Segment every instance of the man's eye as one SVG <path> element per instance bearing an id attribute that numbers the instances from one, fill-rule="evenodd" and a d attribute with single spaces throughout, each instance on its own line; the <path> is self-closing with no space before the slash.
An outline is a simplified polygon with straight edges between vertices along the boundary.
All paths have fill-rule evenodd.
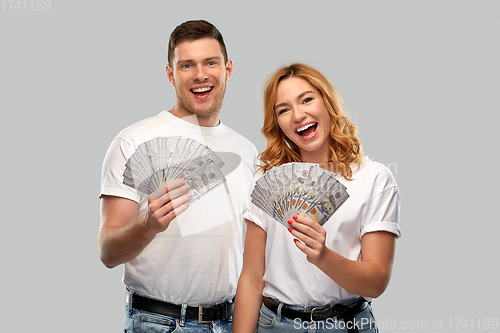
<path id="1" fill-rule="evenodd" d="M 218 63 L 215 61 L 211 61 L 207 63 L 209 64 L 207 65 L 212 66 L 214 66 Z"/>
<path id="2" fill-rule="evenodd" d="M 187 69 L 191 67 L 192 66 L 188 64 L 184 64 L 180 66 L 182 67 L 181 68 Z"/>

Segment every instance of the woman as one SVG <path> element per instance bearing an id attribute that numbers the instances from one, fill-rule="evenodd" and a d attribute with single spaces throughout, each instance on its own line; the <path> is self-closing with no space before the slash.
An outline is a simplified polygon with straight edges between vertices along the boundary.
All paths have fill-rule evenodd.
<path id="1" fill-rule="evenodd" d="M 267 148 L 259 155 L 262 163 L 255 177 L 255 181 L 272 168 L 290 162 L 318 163 L 322 168 L 335 173 L 338 180 L 345 185 L 350 196 L 323 226 L 304 216 L 295 215 L 288 230 L 251 203 L 245 215 L 247 226 L 243 267 L 237 289 L 234 318 L 234 332 L 270 331 L 275 332 L 309 332 L 315 328 L 330 332 L 377 332 L 376 323 L 371 311 L 371 299 L 380 296 L 387 287 L 391 273 L 395 249 L 395 239 L 400 236 L 399 222 L 399 192 L 391 173 L 387 168 L 363 156 L 355 125 L 346 118 L 341 109 L 340 97 L 329 81 L 317 70 L 300 63 L 276 70 L 267 83 L 264 96 L 265 119 L 262 131 L 267 140 Z"/>

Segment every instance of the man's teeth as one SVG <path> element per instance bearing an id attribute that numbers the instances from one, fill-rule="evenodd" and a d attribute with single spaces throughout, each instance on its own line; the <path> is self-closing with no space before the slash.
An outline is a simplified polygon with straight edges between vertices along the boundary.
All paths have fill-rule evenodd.
<path id="1" fill-rule="evenodd" d="M 304 126 L 297 129 L 297 132 L 301 132 L 317 124 L 315 123 L 310 123 L 306 125 L 304 125 Z"/>
<path id="2" fill-rule="evenodd" d="M 199 93 L 209 91 L 213 88 L 211 87 L 204 87 L 202 88 L 192 89 L 192 92 Z"/>

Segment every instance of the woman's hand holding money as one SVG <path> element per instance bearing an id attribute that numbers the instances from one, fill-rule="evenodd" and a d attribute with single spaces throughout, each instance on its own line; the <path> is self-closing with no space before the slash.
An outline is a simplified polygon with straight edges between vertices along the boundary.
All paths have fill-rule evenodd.
<path id="1" fill-rule="evenodd" d="M 148 197 L 149 208 L 144 219 L 147 226 L 156 233 L 166 230 L 172 220 L 177 216 L 186 210 L 189 206 L 188 200 L 191 198 L 190 186 L 186 184 L 184 180 L 180 179 L 176 179 L 164 184 L 164 186 L 160 187 Z"/>
<path id="2" fill-rule="evenodd" d="M 328 249 L 325 245 L 326 235 L 326 231 L 320 224 L 308 217 L 298 215 L 294 215 L 292 220 L 287 222 L 292 226 L 287 230 L 295 237 L 294 242 L 299 249 L 306 254 L 308 261 L 316 265 L 324 258 L 325 254 Z"/>

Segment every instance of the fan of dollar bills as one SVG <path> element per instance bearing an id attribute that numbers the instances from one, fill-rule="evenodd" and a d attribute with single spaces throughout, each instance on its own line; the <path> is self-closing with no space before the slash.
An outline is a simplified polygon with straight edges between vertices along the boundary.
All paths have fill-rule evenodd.
<path id="1" fill-rule="evenodd" d="M 287 222 L 296 214 L 309 217 L 315 220 L 322 226 L 349 197 L 344 185 L 337 180 L 332 173 L 321 168 L 317 164 L 292 162 L 270 169 L 264 176 L 257 180 L 251 196 L 253 203 L 283 225 L 289 227 Z"/>
<path id="2" fill-rule="evenodd" d="M 194 140 L 179 136 L 171 136 L 169 137 L 157 137 L 140 145 L 126 163 L 123 183 L 144 194 L 149 195 L 165 183 L 173 179 L 182 178 L 189 184 L 193 193 L 191 201 L 226 181 L 219 168 L 224 164 L 210 148 Z"/>

